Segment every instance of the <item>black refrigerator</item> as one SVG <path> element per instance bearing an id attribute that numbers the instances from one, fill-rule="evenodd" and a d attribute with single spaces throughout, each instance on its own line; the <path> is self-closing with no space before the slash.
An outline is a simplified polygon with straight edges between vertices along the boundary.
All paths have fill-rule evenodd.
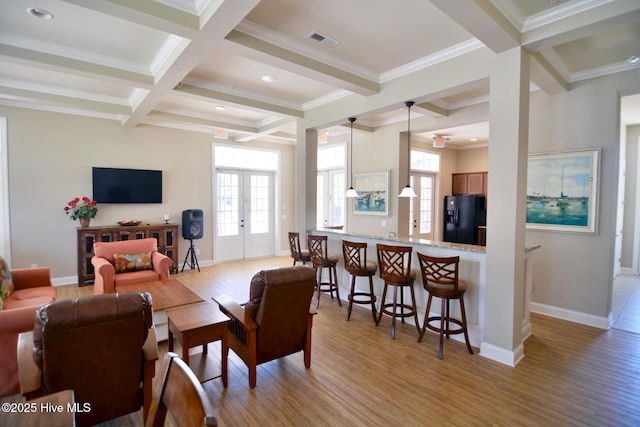
<path id="1" fill-rule="evenodd" d="M 478 245 L 478 231 L 477 226 L 486 226 L 486 208 L 484 195 L 457 195 L 453 196 L 445 196 L 444 203 L 444 217 L 443 240 L 449 242 Z"/>

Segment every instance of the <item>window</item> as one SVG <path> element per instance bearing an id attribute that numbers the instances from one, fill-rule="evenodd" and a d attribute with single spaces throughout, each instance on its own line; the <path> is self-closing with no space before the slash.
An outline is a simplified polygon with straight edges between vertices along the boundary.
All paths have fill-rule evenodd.
<path id="1" fill-rule="evenodd" d="M 317 185 L 317 212 L 316 217 L 317 221 L 316 228 L 321 228 L 331 226 L 344 226 L 345 222 L 345 199 L 346 185 L 345 175 L 346 143 L 318 147 L 318 158 L 317 162 L 318 166 Z"/>
<path id="2" fill-rule="evenodd" d="M 438 154 L 427 152 L 415 150 L 411 150 L 411 168 L 412 170 L 428 172 L 439 172 L 440 168 L 440 155 Z"/>

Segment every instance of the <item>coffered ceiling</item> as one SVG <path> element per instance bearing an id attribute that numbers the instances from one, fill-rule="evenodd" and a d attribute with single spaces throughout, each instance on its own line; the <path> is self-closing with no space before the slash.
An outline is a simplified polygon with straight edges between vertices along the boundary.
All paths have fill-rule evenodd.
<path id="1" fill-rule="evenodd" d="M 569 89 L 573 82 L 640 67 L 627 61 L 634 55 L 640 56 L 640 1 L 630 0 L 296 0 L 0 0 L 0 105 L 46 110 L 114 120 L 126 127 L 152 125 L 186 129 L 229 137 L 230 141 L 242 142 L 254 139 L 294 144 L 296 121 L 311 109 L 353 94 L 367 98 L 380 92 L 381 85 L 420 69 L 438 64 L 485 46 L 497 53 L 521 44 L 533 54 L 532 79 L 533 86 L 552 93 Z M 416 114 L 445 113 L 452 109 L 488 100 L 488 86 L 451 92 L 416 108 Z M 482 123 L 440 130 L 462 147 L 475 135 L 479 143 L 487 143 L 488 124 Z M 358 116 L 358 123 L 372 127 L 407 118 L 402 106 L 391 105 L 384 111 L 374 111 Z M 263 81 L 266 75 L 276 81 Z"/>

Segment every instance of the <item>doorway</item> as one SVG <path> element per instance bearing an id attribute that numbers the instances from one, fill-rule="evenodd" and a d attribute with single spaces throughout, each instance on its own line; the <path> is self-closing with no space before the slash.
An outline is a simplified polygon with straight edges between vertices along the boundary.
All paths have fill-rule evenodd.
<path id="1" fill-rule="evenodd" d="M 410 205 L 409 236 L 415 238 L 433 240 L 434 238 L 433 229 L 434 213 L 434 192 L 435 174 L 429 173 L 412 172 L 410 177 L 411 181 L 411 185 L 418 197 L 412 199 Z"/>
<path id="2" fill-rule="evenodd" d="M 215 174 L 216 198 L 216 261 L 227 261 L 261 257 L 273 255 L 274 241 L 274 172 L 218 169 Z"/>

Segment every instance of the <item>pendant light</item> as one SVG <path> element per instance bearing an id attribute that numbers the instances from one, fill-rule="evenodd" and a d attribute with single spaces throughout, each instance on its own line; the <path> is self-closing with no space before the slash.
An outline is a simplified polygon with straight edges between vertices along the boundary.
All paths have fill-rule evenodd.
<path id="1" fill-rule="evenodd" d="M 410 185 L 410 165 L 411 151 L 411 147 L 410 140 L 411 142 L 410 125 L 410 110 L 414 103 L 413 101 L 408 101 L 404 103 L 408 109 L 408 120 L 407 143 L 408 158 L 407 169 L 407 184 L 399 195 L 399 197 L 412 198 L 418 197 Z"/>
<path id="2" fill-rule="evenodd" d="M 350 198 L 355 198 L 360 197 L 356 191 L 353 187 L 353 171 L 352 167 L 353 159 L 353 124 L 357 118 L 351 117 L 348 119 L 351 124 L 351 132 L 350 163 L 351 185 L 347 192 L 346 191 L 345 197 Z"/>

